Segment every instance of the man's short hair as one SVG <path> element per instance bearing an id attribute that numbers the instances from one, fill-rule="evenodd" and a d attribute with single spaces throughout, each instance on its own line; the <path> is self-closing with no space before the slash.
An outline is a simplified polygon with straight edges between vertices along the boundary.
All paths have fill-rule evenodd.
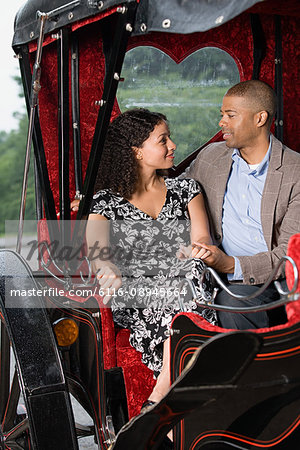
<path id="1" fill-rule="evenodd" d="M 275 93 L 273 89 L 266 83 L 259 80 L 247 80 L 239 83 L 235 85 L 228 90 L 225 95 L 230 96 L 247 97 L 252 105 L 255 112 L 263 111 L 267 111 L 268 115 L 267 126 L 270 128 L 274 117 L 276 112 L 277 104 L 277 98 Z"/>

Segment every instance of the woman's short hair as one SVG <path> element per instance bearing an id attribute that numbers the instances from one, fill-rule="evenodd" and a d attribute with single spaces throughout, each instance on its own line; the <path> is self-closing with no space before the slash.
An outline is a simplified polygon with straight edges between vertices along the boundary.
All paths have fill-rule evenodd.
<path id="1" fill-rule="evenodd" d="M 109 125 L 106 138 L 102 157 L 96 181 L 95 188 L 96 191 L 103 189 L 109 189 L 113 192 L 119 194 L 125 198 L 130 198 L 136 188 L 139 176 L 138 162 L 135 155 L 133 148 L 139 148 L 148 138 L 150 134 L 160 122 L 167 121 L 166 116 L 160 113 L 150 111 L 143 108 L 135 108 L 122 113 Z"/>

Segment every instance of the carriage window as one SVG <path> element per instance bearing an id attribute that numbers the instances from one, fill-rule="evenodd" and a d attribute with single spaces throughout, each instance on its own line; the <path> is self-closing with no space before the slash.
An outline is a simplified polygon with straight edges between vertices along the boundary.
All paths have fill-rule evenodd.
<path id="1" fill-rule="evenodd" d="M 127 52 L 122 71 L 122 76 L 125 80 L 119 85 L 117 97 L 121 111 L 134 107 L 144 107 L 154 111 L 162 112 L 168 117 L 172 138 L 177 145 L 175 164 L 179 163 L 195 150 L 210 139 L 218 130 L 219 112 L 223 96 L 227 89 L 232 85 L 240 81 L 238 68 L 233 58 L 223 50 L 212 47 L 206 47 L 195 52 L 178 64 L 163 52 L 153 47 L 140 46 Z"/>

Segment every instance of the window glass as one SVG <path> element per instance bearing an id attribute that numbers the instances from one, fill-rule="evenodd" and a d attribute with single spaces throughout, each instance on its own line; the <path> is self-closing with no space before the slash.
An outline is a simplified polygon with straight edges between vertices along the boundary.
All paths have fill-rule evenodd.
<path id="1" fill-rule="evenodd" d="M 147 46 L 139 46 L 127 52 L 122 71 L 123 82 L 119 84 L 117 98 L 121 112 L 134 107 L 143 107 L 165 114 L 169 121 L 172 138 L 177 145 L 175 164 L 180 162 L 216 134 L 219 129 L 218 125 L 223 95 L 229 87 L 240 81 L 238 68 L 233 58 L 223 50 L 212 47 L 207 47 L 194 52 L 178 65 L 165 53 L 153 47 Z"/>

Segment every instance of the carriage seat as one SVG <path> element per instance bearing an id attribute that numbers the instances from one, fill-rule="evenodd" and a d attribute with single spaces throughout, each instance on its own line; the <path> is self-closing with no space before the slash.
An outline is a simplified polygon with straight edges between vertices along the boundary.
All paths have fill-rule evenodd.
<path id="1" fill-rule="evenodd" d="M 129 341 L 129 330 L 120 330 L 117 335 L 116 340 L 116 352 L 117 362 L 123 369 L 127 393 L 129 412 L 130 417 L 139 414 L 141 405 L 148 397 L 154 386 L 154 382 L 150 370 L 141 363 L 141 358 L 137 351 L 130 346 Z M 299 294 L 299 300 L 291 303 L 287 304 L 285 308 L 287 317 L 287 321 L 278 325 L 274 325 L 266 329 L 250 330 L 259 333 L 270 332 L 290 327 L 300 321 L 300 280 L 299 278 L 297 290 Z M 296 234 L 290 238 L 288 246 L 287 254 L 295 261 L 300 273 L 300 234 Z M 187 315 L 201 328 L 205 329 L 214 333 L 222 333 L 230 331 L 230 330 L 215 326 L 211 324 L 197 314 L 193 313 L 181 313 L 181 315 Z M 286 276 L 289 289 L 292 288 L 294 281 L 293 267 L 288 261 L 286 264 Z"/>
<path id="2" fill-rule="evenodd" d="M 124 376 L 127 397 L 129 418 L 139 414 L 141 406 L 150 394 L 155 384 L 152 372 L 141 362 L 141 354 L 134 349 L 129 343 L 129 330 L 119 328 L 114 325 L 111 309 L 103 306 L 101 296 L 95 295 L 94 297 L 97 301 L 100 307 L 102 330 L 103 349 L 104 369 L 110 369 L 117 366 L 122 368 Z M 286 328 L 299 321 L 300 321 L 300 299 L 299 301 L 291 303 L 286 306 L 287 322 L 267 329 L 253 330 L 257 332 L 263 332 Z M 293 258 L 300 269 L 300 233 L 291 237 L 289 242 L 287 254 Z M 194 322 L 200 327 L 213 332 L 228 332 L 229 330 L 214 326 L 209 323 L 199 315 L 191 313 L 181 313 L 190 315 Z M 48 230 L 45 220 L 40 220 L 38 228 L 38 232 L 39 242 L 49 239 Z M 286 274 L 288 287 L 291 288 L 293 284 L 293 272 L 291 264 L 287 262 L 286 267 Z M 72 300 L 84 303 L 87 299 L 85 298 L 72 296 Z M 300 292 L 300 282 L 299 280 L 297 292 Z M 67 291 L 65 296 L 68 297 Z"/>

